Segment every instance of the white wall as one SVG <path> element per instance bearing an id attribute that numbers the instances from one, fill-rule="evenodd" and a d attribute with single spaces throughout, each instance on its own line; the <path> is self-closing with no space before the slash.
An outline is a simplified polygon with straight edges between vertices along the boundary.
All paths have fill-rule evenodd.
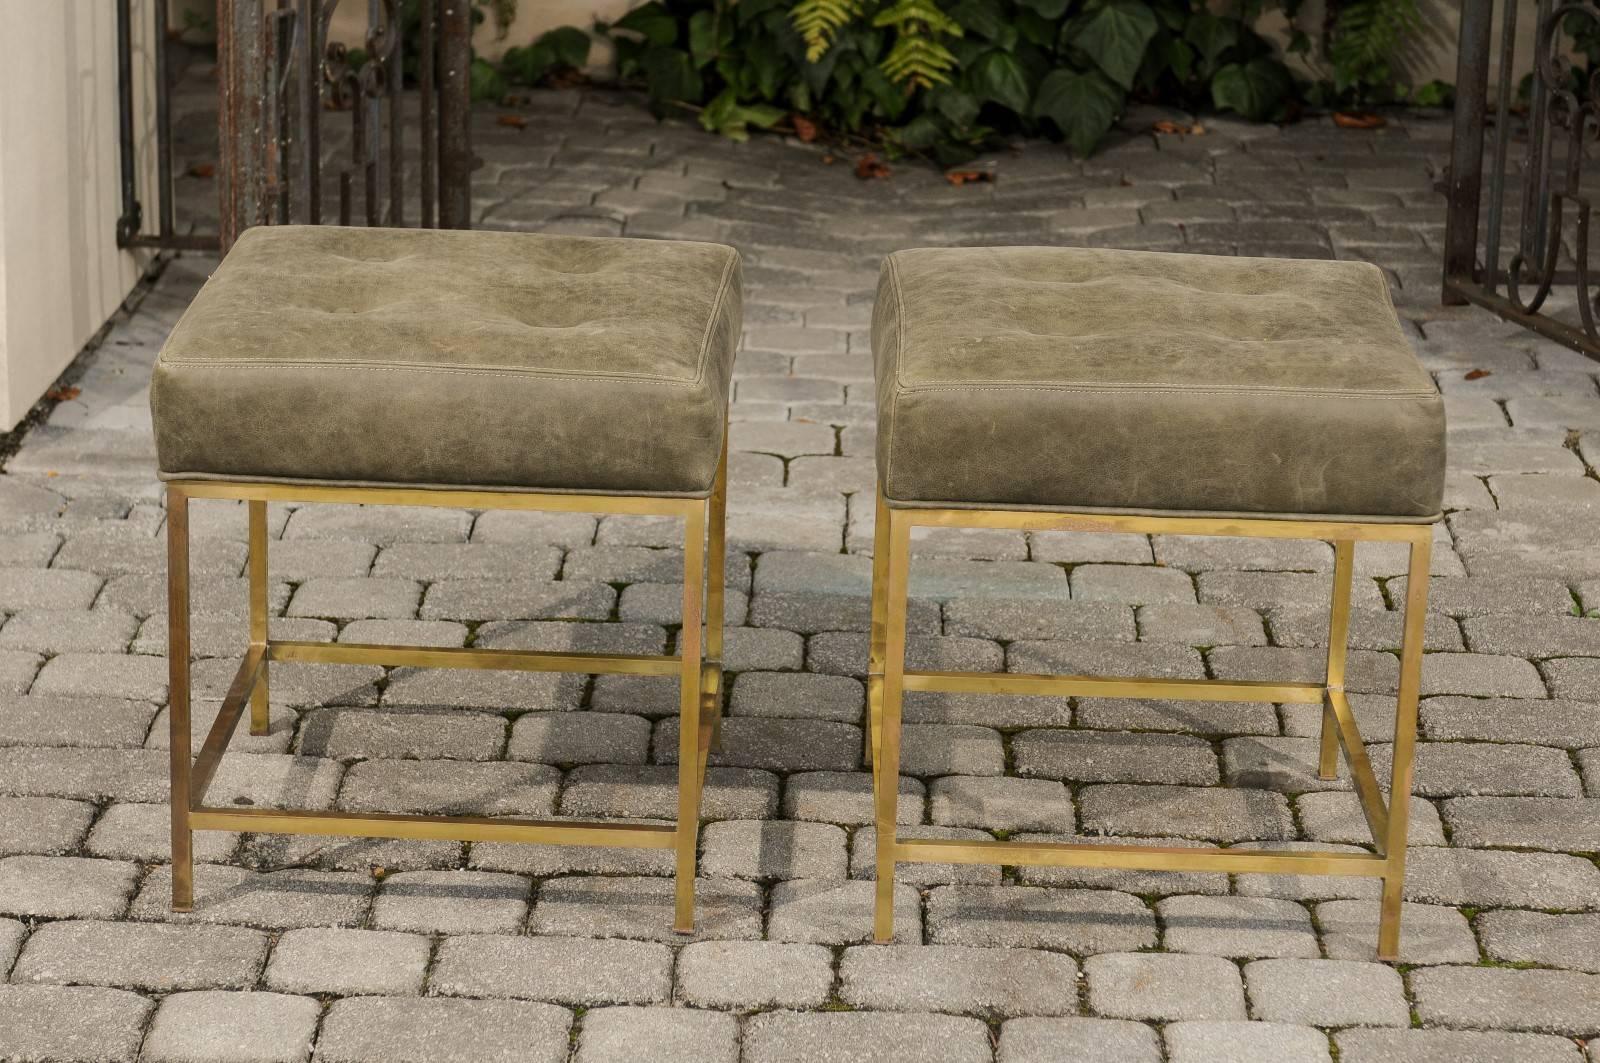
<path id="1" fill-rule="evenodd" d="M 119 251 L 114 238 L 121 210 L 115 4 L 107 0 L 0 0 L 0 426 L 11 429 L 115 310 L 136 282 L 148 257 Z M 149 97 L 153 87 L 153 61 L 149 49 L 151 15 L 143 0 L 134 0 L 136 82 L 143 87 L 135 117 L 150 160 Z M 139 193 L 146 205 L 154 203 L 153 182 L 147 174 Z"/>

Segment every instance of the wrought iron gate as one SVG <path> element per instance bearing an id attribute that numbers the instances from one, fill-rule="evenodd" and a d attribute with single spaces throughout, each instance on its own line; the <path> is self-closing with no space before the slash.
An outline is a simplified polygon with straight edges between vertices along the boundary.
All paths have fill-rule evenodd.
<path id="1" fill-rule="evenodd" d="M 255 224 L 324 223 L 465 228 L 470 226 L 470 177 L 474 162 L 470 142 L 471 0 L 349 0 L 349 6 L 365 4 L 367 29 L 359 51 L 329 37 L 341 0 L 217 0 L 218 109 L 220 232 L 216 238 L 179 235 L 173 224 L 172 122 L 166 56 L 167 0 L 150 0 L 156 22 L 156 123 L 160 197 L 158 233 L 141 237 L 142 208 L 135 194 L 129 0 L 118 0 L 123 150 L 123 212 L 117 232 L 124 246 L 228 248 L 241 231 Z"/>
<path id="2" fill-rule="evenodd" d="M 1600 70 L 1585 79 L 1576 78 L 1566 34 L 1587 24 L 1600 34 L 1600 6 L 1588 0 L 1535 0 L 1537 23 L 1531 76 L 1524 88 L 1514 77 L 1517 14 L 1528 0 L 1501 0 L 1497 79 L 1492 114 L 1493 141 L 1485 152 L 1486 129 L 1490 124 L 1489 73 L 1495 26 L 1495 0 L 1465 0 L 1462 4 L 1453 138 L 1449 176 L 1443 295 L 1446 304 L 1474 303 L 1600 360 L 1600 331 L 1597 327 L 1597 294 L 1591 286 L 1589 251 L 1591 204 L 1583 184 L 1586 149 L 1600 137 Z"/>

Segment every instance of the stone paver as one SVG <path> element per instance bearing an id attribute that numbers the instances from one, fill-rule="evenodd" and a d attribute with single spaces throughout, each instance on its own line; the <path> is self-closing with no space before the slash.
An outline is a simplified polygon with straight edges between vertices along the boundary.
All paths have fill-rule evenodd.
<path id="1" fill-rule="evenodd" d="M 584 1017 L 573 1063 L 627 1063 L 639 1059 L 642 1046 L 648 1046 L 649 1057 L 662 1063 L 738 1063 L 738 1020 L 731 1015 L 677 1008 L 609 1007 L 589 1011 Z"/>
<path id="2" fill-rule="evenodd" d="M 1244 971 L 1253 1017 L 1264 1021 L 1321 1026 L 1406 1026 L 1411 1020 L 1401 976 L 1387 965 L 1339 960 L 1303 959 L 1262 959 L 1246 964 Z"/>
<path id="3" fill-rule="evenodd" d="M 1243 1020 L 1246 1016 L 1244 991 L 1237 966 L 1222 958 L 1143 953 L 1109 953 L 1090 957 L 1083 966 L 1089 985 L 1089 1004 L 1094 1011 L 1104 1016 L 1159 1021 L 1204 1020 Z"/>
<path id="4" fill-rule="evenodd" d="M 298 1063 L 309 1058 L 321 1007 L 313 998 L 265 992 L 198 991 L 172 994 L 160 1004 L 141 1051 L 141 1059 L 156 1063 Z"/>
<path id="5" fill-rule="evenodd" d="M 427 1063 L 481 1061 L 485 1063 L 559 1063 L 568 1058 L 571 1012 L 553 1005 L 529 1002 L 390 997 L 354 997 L 335 1002 L 324 1017 L 317 1041 L 317 1059 L 329 1063 L 367 1063 L 373 1059 L 397 1063 Z"/>
<path id="6" fill-rule="evenodd" d="M 386 931 L 343 929 L 302 928 L 288 931 L 278 938 L 263 976 L 266 986 L 281 992 L 308 995 L 373 996 L 415 994 L 421 991 L 432 948 L 426 936 Z"/>
<path id="7" fill-rule="evenodd" d="M 992 1058 L 989 1030 L 980 1020 L 950 1015 L 856 1012 L 798 1012 L 772 1011 L 747 1020 L 743 1033 L 744 1059 L 750 1063 L 922 1063 L 933 1058 L 956 1063 L 988 1063 Z"/>
<path id="8" fill-rule="evenodd" d="M 538 90 L 516 104 L 530 128 L 501 125 L 495 104 L 475 110 L 477 227 L 728 241 L 744 252 L 746 329 L 732 397 L 727 719 L 703 799 L 697 939 L 672 933 L 672 851 L 199 833 L 196 912 L 169 912 L 164 551 L 144 391 L 155 352 L 216 259 L 180 256 L 78 365 L 80 394 L 23 434 L 0 474 L 0 971 L 0 1058 L 304 1058 L 324 1060 L 607 1060 L 651 1043 L 657 1057 L 773 1063 L 1273 1059 L 1341 1060 L 1576 1062 L 1594 1029 L 1600 836 L 1600 622 L 1574 612 L 1600 605 L 1592 465 L 1600 419 L 1600 365 L 1473 309 L 1438 306 L 1443 201 L 1431 187 L 1450 159 L 1447 117 L 1393 110 L 1382 132 L 1338 130 L 1320 116 L 1277 127 L 1205 115 L 1205 139 L 1150 135 L 1144 108 L 1090 161 L 1039 144 L 993 157 L 996 180 L 955 188 L 914 160 L 877 183 L 819 163 L 820 148 L 766 135 L 735 145 L 675 119 L 658 123 L 627 93 Z M 871 305 L 884 252 L 978 240 L 1369 259 L 1385 267 L 1407 337 L 1448 397 L 1447 517 L 1436 529 L 1401 970 L 1424 1029 L 1362 1025 L 1410 1021 L 1394 968 L 1373 963 L 1377 882 L 1359 879 L 907 863 L 897 870 L 895 947 L 870 946 L 876 821 L 863 751 L 874 489 Z M 898 817 L 903 835 L 1295 848 L 1369 843 L 1349 782 L 1314 779 L 1319 706 L 915 693 L 906 699 Z M 673 820 L 678 699 L 672 677 L 585 676 L 275 664 L 271 733 L 236 736 L 211 802 L 436 814 Z M 914 668 L 1315 678 L 1323 658 L 1331 550 L 1315 542 L 942 528 L 915 536 L 908 659 Z M 665 519 L 424 507 L 270 506 L 274 638 L 670 653 L 681 601 L 681 527 Z M 191 515 L 197 743 L 232 677 L 243 638 L 245 507 L 207 501 Z M 1379 772 L 1387 765 L 1406 561 L 1393 543 L 1358 549 L 1348 686 Z M 214 161 L 214 81 L 207 65 L 179 83 L 181 167 Z M 184 216 L 215 189 L 180 180 Z"/>
<path id="9" fill-rule="evenodd" d="M 155 1005 L 145 997 L 124 990 L 83 987 L 0 985 L 0 1050 L 6 1058 L 22 1061 L 93 1060 L 108 1063 L 132 1063 L 138 1056 L 147 1018 Z"/>
<path id="10" fill-rule="evenodd" d="M 770 941 L 705 941 L 686 946 L 678 955 L 676 968 L 677 998 L 683 1003 L 695 1006 L 753 1011 L 775 1008 L 816 1008 L 827 1001 L 834 980 L 833 959 L 829 950 L 819 945 L 781 943 Z"/>

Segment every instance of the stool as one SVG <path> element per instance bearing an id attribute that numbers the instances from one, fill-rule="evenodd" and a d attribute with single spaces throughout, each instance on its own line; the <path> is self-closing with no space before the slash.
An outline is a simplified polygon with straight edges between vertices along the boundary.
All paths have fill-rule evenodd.
<path id="1" fill-rule="evenodd" d="M 907 861 L 1382 877 L 1379 956 L 1397 958 L 1432 527 L 1441 511 L 1445 449 L 1443 402 L 1402 336 L 1382 271 L 1366 263 L 1253 259 L 1065 248 L 914 249 L 890 255 L 882 271 L 872 330 L 877 390 L 877 510 L 868 691 L 877 833 L 875 938 L 892 939 L 894 866 Z M 1341 748 L 1374 841 L 1372 852 L 1212 850 L 1120 844 L 900 839 L 895 830 L 902 697 L 906 691 L 1321 703 L 1320 775 L 1334 778 Z M 1320 539 L 1332 543 L 1335 557 L 1326 674 L 1322 683 L 1120 678 L 908 670 L 904 662 L 910 535 L 914 527 L 990 528 Z M 1409 559 L 1389 799 L 1380 792 L 1345 691 L 1354 545 L 1361 541 L 1407 543 Z"/>
<path id="2" fill-rule="evenodd" d="M 173 908 L 188 911 L 193 903 L 192 830 L 212 830 L 664 848 L 676 851 L 675 927 L 692 931 L 698 816 L 707 754 L 719 735 L 723 613 L 726 420 L 730 375 L 740 329 L 741 285 L 737 251 L 711 244 L 499 233 L 284 226 L 246 231 L 175 327 L 156 364 L 150 395 L 161 477 L 167 484 Z M 206 805 L 205 793 L 247 703 L 253 734 L 266 733 L 270 664 L 279 661 L 678 676 L 680 691 L 679 785 L 676 825 L 324 812 Z M 541 652 L 273 640 L 268 635 L 268 506 L 269 500 L 662 515 L 684 520 L 683 622 L 676 656 Z M 213 726 L 191 764 L 189 499 L 244 499 L 248 508 L 249 646 Z"/>

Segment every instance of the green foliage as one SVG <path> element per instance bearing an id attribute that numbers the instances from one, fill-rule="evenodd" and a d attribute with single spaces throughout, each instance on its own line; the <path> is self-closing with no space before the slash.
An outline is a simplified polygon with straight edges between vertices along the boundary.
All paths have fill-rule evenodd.
<path id="1" fill-rule="evenodd" d="M 1333 89 L 1338 96 L 1353 99 L 1358 103 L 1386 102 L 1405 98 L 1410 90 L 1399 83 L 1394 64 L 1405 44 L 1421 28 L 1422 18 L 1415 0 L 1340 0 L 1330 31 L 1327 49 L 1333 72 Z"/>
<path id="2" fill-rule="evenodd" d="M 562 27 L 548 31 L 527 47 L 513 47 L 505 53 L 501 65 L 507 79 L 513 84 L 529 86 L 537 84 L 550 74 L 568 70 L 581 69 L 588 61 L 592 43 L 589 34 L 575 27 Z"/>
<path id="3" fill-rule="evenodd" d="M 1274 48 L 1252 28 L 1269 3 L 1292 15 L 1300 0 L 1242 0 L 1224 9 L 1201 0 L 648 0 L 615 22 L 595 27 L 614 42 L 618 79 L 645 86 L 656 112 L 692 111 L 707 129 L 740 139 L 798 113 L 836 136 L 881 142 L 892 153 L 916 153 L 950 165 L 1017 135 L 1058 137 L 1080 156 L 1095 150 L 1132 100 L 1159 102 L 1192 110 L 1215 108 L 1260 121 L 1289 117 L 1300 100 L 1300 89 Z M 527 69 L 549 71 L 549 63 L 518 54 Z M 1345 0 L 1384 7 L 1416 0 Z M 1353 27 L 1346 45 L 1355 55 L 1361 34 Z M 1301 33 L 1291 47 L 1305 52 L 1311 46 Z M 1394 32 L 1406 23 L 1377 20 Z"/>
<path id="4" fill-rule="evenodd" d="M 497 66 L 481 58 L 474 58 L 470 68 L 469 79 L 471 99 L 475 102 L 485 100 L 498 100 L 505 96 L 507 89 L 506 80 Z"/>

